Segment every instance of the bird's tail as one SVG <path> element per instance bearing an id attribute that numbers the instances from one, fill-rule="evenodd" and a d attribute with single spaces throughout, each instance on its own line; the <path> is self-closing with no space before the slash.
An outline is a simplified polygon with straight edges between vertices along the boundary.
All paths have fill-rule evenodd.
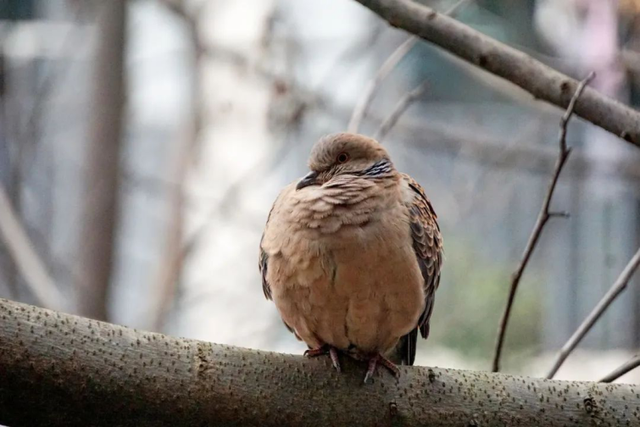
<path id="1" fill-rule="evenodd" d="M 404 365 L 413 365 L 415 360 L 417 340 L 418 328 L 414 328 L 411 332 L 400 338 L 397 345 L 387 357 L 394 363 Z"/>

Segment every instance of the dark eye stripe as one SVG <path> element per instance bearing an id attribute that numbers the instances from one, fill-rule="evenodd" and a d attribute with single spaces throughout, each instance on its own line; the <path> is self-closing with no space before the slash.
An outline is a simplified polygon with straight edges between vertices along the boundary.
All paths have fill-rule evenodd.
<path id="1" fill-rule="evenodd" d="M 391 164 L 388 159 L 384 159 L 377 162 L 373 165 L 367 169 L 361 172 L 361 175 L 370 176 L 376 176 L 381 175 L 387 173 L 391 171 Z"/>

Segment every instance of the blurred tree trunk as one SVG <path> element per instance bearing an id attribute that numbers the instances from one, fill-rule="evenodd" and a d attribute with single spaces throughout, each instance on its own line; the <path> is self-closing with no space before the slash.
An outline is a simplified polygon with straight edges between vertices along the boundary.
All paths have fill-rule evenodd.
<path id="1" fill-rule="evenodd" d="M 157 279 L 158 298 L 152 326 L 153 330 L 162 331 L 175 301 L 179 288 L 183 268 L 189 249 L 184 246 L 186 191 L 185 187 L 189 170 L 197 157 L 203 124 L 203 117 L 204 109 L 202 80 L 203 56 L 204 49 L 199 34 L 198 12 L 189 11 L 185 2 L 172 2 L 165 0 L 165 4 L 182 19 L 188 30 L 190 55 L 188 61 L 190 69 L 190 104 L 189 119 L 185 125 L 177 144 L 175 167 L 171 180 L 172 184 L 170 199 L 170 208 L 169 221 L 166 231 L 166 244 Z"/>
<path id="2" fill-rule="evenodd" d="M 98 8 L 98 42 L 94 76 L 93 113 L 87 150 L 85 193 L 84 199 L 82 231 L 80 238 L 80 281 L 78 289 L 78 311 L 86 316 L 98 319 L 107 319 L 107 296 L 112 270 L 113 253 L 116 235 L 115 230 L 118 211 L 118 187 L 120 168 L 120 154 L 122 142 L 123 112 L 125 92 L 124 65 L 126 4 L 124 0 L 110 0 L 106 2 L 100 2 Z"/>
<path id="3" fill-rule="evenodd" d="M 6 86 L 6 82 L 5 59 L 4 52 L 0 52 L 0 184 L 7 188 L 11 188 L 12 180 L 12 166 L 10 153 L 11 151 L 7 126 L 7 111 L 9 107 L 7 99 Z M 0 291 L 11 298 L 18 299 L 18 293 L 16 287 L 16 268 L 5 245 L 0 244 Z"/>

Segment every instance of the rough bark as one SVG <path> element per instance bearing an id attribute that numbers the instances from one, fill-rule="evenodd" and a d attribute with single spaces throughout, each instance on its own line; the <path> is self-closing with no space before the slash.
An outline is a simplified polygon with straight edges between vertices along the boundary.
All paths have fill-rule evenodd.
<path id="1" fill-rule="evenodd" d="M 530 93 L 535 97 L 565 109 L 580 82 L 547 66 L 531 57 L 434 10 L 410 0 L 356 0 L 396 27 L 403 29 L 456 55 L 465 60 L 513 83 Z M 635 146 L 640 147 L 640 116 L 639 112 L 588 87 L 576 105 L 575 112 L 580 117 L 624 139 Z"/>
<path id="2" fill-rule="evenodd" d="M 82 232 L 80 244 L 80 274 L 78 292 L 78 309 L 81 314 L 98 319 L 107 319 L 107 293 L 111 277 L 113 253 L 116 235 L 115 231 L 118 208 L 118 179 L 120 172 L 120 154 L 122 139 L 124 96 L 124 59 L 126 2 L 122 0 L 112 0 L 98 5 L 99 35 L 94 76 L 94 87 L 93 114 L 89 140 L 87 163 L 86 194 L 84 198 Z"/>
<path id="3" fill-rule="evenodd" d="M 326 358 L 308 359 L 298 356 L 243 349 L 145 332 L 0 299 L 0 424 L 14 426 L 205 426 L 259 425 L 264 426 L 352 425 L 365 426 L 401 425 L 406 426 L 543 426 L 640 425 L 640 386 L 547 380 L 488 373 L 421 367 L 402 367 L 398 381 L 385 371 L 377 372 L 373 384 L 362 385 L 365 366 L 343 357 L 343 373 L 335 372 Z"/>

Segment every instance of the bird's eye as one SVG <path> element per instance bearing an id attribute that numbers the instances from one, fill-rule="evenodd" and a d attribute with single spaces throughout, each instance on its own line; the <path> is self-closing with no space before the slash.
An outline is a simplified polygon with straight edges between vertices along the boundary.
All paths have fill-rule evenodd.
<path id="1" fill-rule="evenodd" d="M 336 161 L 338 164 L 342 164 L 348 161 L 349 160 L 349 156 L 347 153 L 343 152 L 336 157 Z"/>

